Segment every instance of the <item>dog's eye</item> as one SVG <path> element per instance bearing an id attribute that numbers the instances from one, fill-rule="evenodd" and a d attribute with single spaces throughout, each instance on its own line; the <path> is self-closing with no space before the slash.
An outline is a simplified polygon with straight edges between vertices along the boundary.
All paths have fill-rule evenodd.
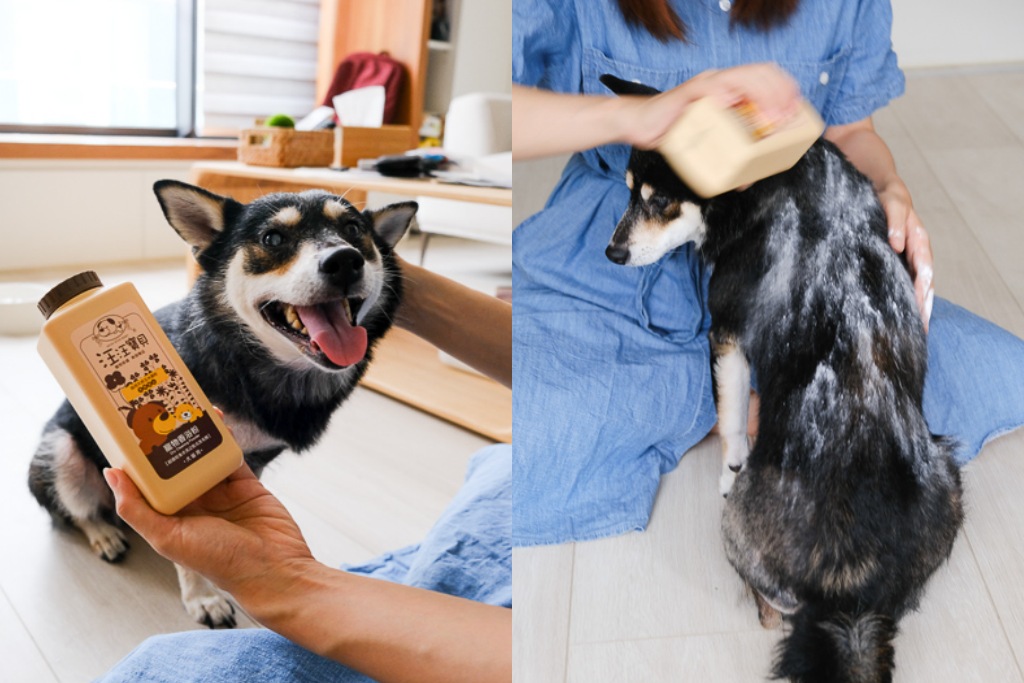
<path id="1" fill-rule="evenodd" d="M 662 212 L 668 208 L 670 201 L 666 196 L 658 194 L 653 194 L 648 201 L 648 205 L 655 211 Z"/>
<path id="2" fill-rule="evenodd" d="M 262 235 L 261 240 L 262 244 L 269 247 L 278 247 L 284 242 L 285 238 L 282 232 L 272 229 L 267 231 Z"/>
<path id="3" fill-rule="evenodd" d="M 341 226 L 342 235 L 347 239 L 354 239 L 359 237 L 362 231 L 362 227 L 357 221 L 346 221 Z"/>

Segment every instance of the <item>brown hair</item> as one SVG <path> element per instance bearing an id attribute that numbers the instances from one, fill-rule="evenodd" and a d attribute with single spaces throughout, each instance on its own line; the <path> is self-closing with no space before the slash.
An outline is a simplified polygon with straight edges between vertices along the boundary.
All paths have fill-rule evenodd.
<path id="1" fill-rule="evenodd" d="M 673 38 L 686 42 L 687 27 L 670 5 L 670 0 L 617 0 L 620 10 L 627 23 L 643 27 L 653 36 L 664 43 Z M 733 0 L 730 19 L 732 23 L 764 30 L 784 24 L 797 8 L 800 0 Z"/>

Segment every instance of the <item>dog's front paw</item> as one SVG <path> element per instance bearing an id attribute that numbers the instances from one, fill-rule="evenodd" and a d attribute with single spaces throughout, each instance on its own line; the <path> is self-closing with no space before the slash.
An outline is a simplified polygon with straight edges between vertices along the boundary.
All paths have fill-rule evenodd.
<path id="1" fill-rule="evenodd" d="M 236 624 L 235 611 L 234 607 L 222 593 L 211 583 L 199 574 L 176 564 L 181 592 L 182 602 L 187 612 L 194 620 L 211 628 L 233 628 Z"/>
<path id="2" fill-rule="evenodd" d="M 115 526 L 101 520 L 75 521 L 86 535 L 93 550 L 103 559 L 114 564 L 124 558 L 129 548 L 128 542 L 123 532 Z"/>
<path id="3" fill-rule="evenodd" d="M 194 620 L 211 628 L 232 628 L 236 627 L 235 608 L 223 595 L 192 596 L 188 599 L 182 599 L 187 612 Z"/>
<path id="4" fill-rule="evenodd" d="M 727 463 L 723 465 L 722 472 L 719 481 L 719 491 L 723 497 L 727 497 L 735 481 L 738 472 L 733 470 Z"/>
<path id="5" fill-rule="evenodd" d="M 723 458 L 723 467 L 730 469 L 733 473 L 738 473 L 746 463 L 750 451 L 749 438 L 745 437 L 722 438 Z"/>

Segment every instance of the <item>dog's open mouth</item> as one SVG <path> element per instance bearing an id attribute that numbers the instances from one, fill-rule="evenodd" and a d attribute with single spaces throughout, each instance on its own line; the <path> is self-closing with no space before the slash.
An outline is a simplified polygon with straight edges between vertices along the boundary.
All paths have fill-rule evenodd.
<path id="1" fill-rule="evenodd" d="M 367 330 L 356 324 L 357 315 L 363 303 L 363 299 L 349 298 L 308 306 L 299 306 L 277 301 L 266 302 L 259 308 L 263 318 L 283 335 L 291 340 L 305 353 L 318 363 L 327 367 L 342 368 L 356 364 L 365 357 L 368 345 Z"/>

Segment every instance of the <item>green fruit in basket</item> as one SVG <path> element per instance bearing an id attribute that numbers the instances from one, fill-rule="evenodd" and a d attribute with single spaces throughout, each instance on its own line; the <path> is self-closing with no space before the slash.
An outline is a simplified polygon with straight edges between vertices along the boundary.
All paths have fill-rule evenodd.
<path id="1" fill-rule="evenodd" d="M 295 122 L 293 118 L 284 114 L 275 114 L 267 119 L 265 123 L 266 126 L 274 127 L 295 128 Z"/>

